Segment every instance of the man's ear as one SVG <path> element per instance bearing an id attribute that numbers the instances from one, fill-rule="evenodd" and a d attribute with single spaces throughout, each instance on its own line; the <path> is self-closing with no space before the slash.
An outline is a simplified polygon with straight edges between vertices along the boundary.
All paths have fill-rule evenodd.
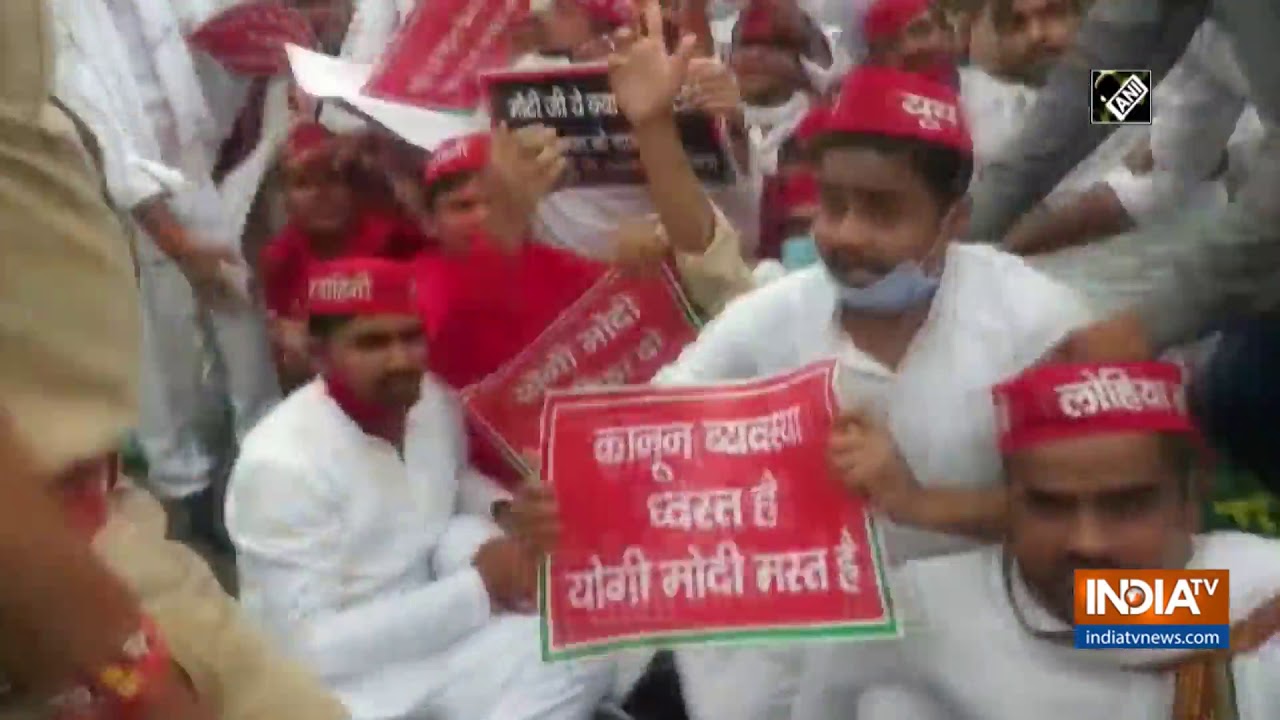
<path id="1" fill-rule="evenodd" d="M 970 198 L 966 195 L 956 202 L 948 209 L 943 217 L 941 226 L 942 236 L 945 241 L 967 237 L 970 223 L 972 204 Z"/>

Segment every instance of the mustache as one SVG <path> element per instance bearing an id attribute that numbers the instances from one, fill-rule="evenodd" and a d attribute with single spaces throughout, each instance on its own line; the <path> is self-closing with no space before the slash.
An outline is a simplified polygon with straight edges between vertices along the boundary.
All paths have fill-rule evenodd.
<path id="1" fill-rule="evenodd" d="M 411 371 L 407 370 L 386 373 L 378 379 L 377 384 L 380 388 L 384 388 L 397 387 L 403 385 L 421 383 L 424 373 L 416 370 Z"/>
<path id="2" fill-rule="evenodd" d="M 838 249 L 825 249 L 820 251 L 824 261 L 831 270 L 838 275 L 877 276 L 883 276 L 893 271 L 897 263 L 892 263 L 876 258 Z"/>

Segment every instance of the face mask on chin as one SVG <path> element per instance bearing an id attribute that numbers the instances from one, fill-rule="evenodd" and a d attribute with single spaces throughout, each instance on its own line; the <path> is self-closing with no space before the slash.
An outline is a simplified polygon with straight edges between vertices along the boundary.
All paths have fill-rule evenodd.
<path id="1" fill-rule="evenodd" d="M 919 261 L 904 261 L 888 273 L 864 286 L 854 286 L 849 284 L 823 259 L 829 275 L 836 283 L 841 307 L 848 311 L 893 315 L 923 306 L 932 300 L 940 286 L 940 277 L 926 272 Z"/>

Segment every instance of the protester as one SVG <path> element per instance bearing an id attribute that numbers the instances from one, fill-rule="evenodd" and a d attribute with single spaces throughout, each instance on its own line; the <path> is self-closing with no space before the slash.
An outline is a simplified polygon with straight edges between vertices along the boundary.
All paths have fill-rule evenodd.
<path id="1" fill-rule="evenodd" d="M 864 64 L 937 74 L 937 79 L 950 82 L 954 79 L 954 56 L 949 28 L 938 10 L 927 0 L 879 0 L 868 9 L 862 20 L 862 32 L 868 47 Z"/>
<path id="2" fill-rule="evenodd" d="M 426 346 L 414 299 L 412 271 L 389 261 L 355 258 L 316 266 L 310 281 L 309 329 L 320 351 L 321 377 L 289 397 L 248 437 L 234 472 L 228 496 L 228 527 L 237 548 L 244 606 L 297 658 L 315 670 L 341 696 L 354 718 L 584 718 L 605 693 L 612 674 L 608 665 L 542 664 L 536 616 L 523 614 L 533 600 L 538 561 L 519 537 L 505 537 L 491 520 L 510 496 L 468 466 L 462 423 L 453 397 L 425 372 Z"/>
<path id="3" fill-rule="evenodd" d="M 1185 405 L 1179 367 L 1164 363 L 1053 364 L 1033 369 L 997 387 L 995 394 L 1010 502 L 1008 534 L 1002 545 L 959 555 L 910 562 L 896 573 L 898 586 L 913 599 L 906 621 L 927 623 L 929 630 L 887 642 L 832 647 L 815 652 L 794 718 L 801 720 L 902 717 L 883 702 L 886 693 L 915 717 L 968 717 L 990 719 L 1103 717 L 1266 718 L 1280 700 L 1280 690 L 1270 679 L 1276 672 L 1280 625 L 1280 567 L 1276 567 L 1277 541 L 1235 532 L 1196 534 L 1202 458 Z M 1228 651 L 1148 650 L 1085 650 L 1072 648 L 1077 570 L 1218 568 L 1229 572 L 1231 639 Z M 1112 378 L 1124 388 L 1148 387 L 1135 407 L 1093 404 L 1062 405 L 1063 390 L 1091 382 L 1093 378 Z"/>
<path id="4" fill-rule="evenodd" d="M 312 376 L 305 328 L 307 273 L 311 263 L 345 257 L 381 257 L 408 261 L 423 251 L 426 240 L 410 219 L 397 211 L 371 207 L 358 196 L 353 170 L 340 160 L 337 137 L 316 122 L 296 125 L 285 147 L 281 165 L 284 183 L 284 198 L 289 224 L 264 248 L 260 265 L 261 281 L 281 385 L 291 390 Z"/>
<path id="5" fill-rule="evenodd" d="M 242 436 L 279 397 L 262 316 L 249 303 L 248 276 L 240 250 L 240 218 L 232 217 L 228 185 L 216 186 L 212 178 L 215 155 L 230 128 L 219 122 L 223 101 L 235 108 L 243 98 L 236 92 L 227 97 L 209 95 L 183 35 L 212 14 L 195 7 L 146 2 L 90 0 L 55 4 L 55 16 L 61 26 L 59 97 L 84 118 L 103 145 L 109 188 L 116 206 L 130 215 L 141 233 L 137 247 L 147 361 L 139 435 L 149 460 L 148 484 L 174 503 L 177 514 L 208 512 L 199 505 L 212 489 L 220 465 L 229 462 L 229 447 L 205 428 L 231 406 L 237 436 Z M 204 366 L 212 360 L 222 370 L 207 377 Z M 202 517 L 192 519 L 198 526 L 211 520 Z"/>
<path id="6" fill-rule="evenodd" d="M 850 416 L 831 440 L 839 473 L 862 490 L 889 521 L 885 551 L 897 560 L 963 548 L 975 538 L 998 538 L 1004 527 L 1005 490 L 995 482 L 999 472 L 993 415 L 981 400 L 990 384 L 1035 362 L 1088 315 L 1075 294 L 1034 271 L 1011 255 L 949 242 L 964 225 L 963 195 L 972 170 L 971 140 L 953 90 L 924 77 L 895 70 L 863 66 L 849 75 L 818 139 L 820 203 L 813 231 L 823 264 L 781 279 L 731 304 L 656 382 L 700 384 L 767 376 L 832 356 L 841 363 L 841 406 Z M 678 653 L 694 717 L 756 717 L 771 705 L 787 704 L 786 679 L 798 672 L 799 651 L 688 651 Z"/>

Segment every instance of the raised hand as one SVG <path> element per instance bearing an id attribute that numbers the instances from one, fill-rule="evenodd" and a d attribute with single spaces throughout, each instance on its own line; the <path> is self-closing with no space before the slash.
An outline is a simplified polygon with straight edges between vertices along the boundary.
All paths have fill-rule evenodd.
<path id="1" fill-rule="evenodd" d="M 736 77 L 728 67 L 715 58 L 695 58 L 690 63 L 687 75 L 686 98 L 693 107 L 712 115 L 729 115 L 740 111 L 742 100 Z"/>
<path id="2" fill-rule="evenodd" d="M 611 86 L 620 111 L 636 127 L 670 116 L 674 111 L 674 104 L 685 82 L 691 61 L 696 54 L 697 40 L 693 35 L 682 36 L 674 52 L 668 52 L 663 36 L 663 19 L 661 5 L 655 0 L 645 0 L 639 28 L 624 28 L 615 33 L 613 50 L 608 57 L 608 63 Z"/>

